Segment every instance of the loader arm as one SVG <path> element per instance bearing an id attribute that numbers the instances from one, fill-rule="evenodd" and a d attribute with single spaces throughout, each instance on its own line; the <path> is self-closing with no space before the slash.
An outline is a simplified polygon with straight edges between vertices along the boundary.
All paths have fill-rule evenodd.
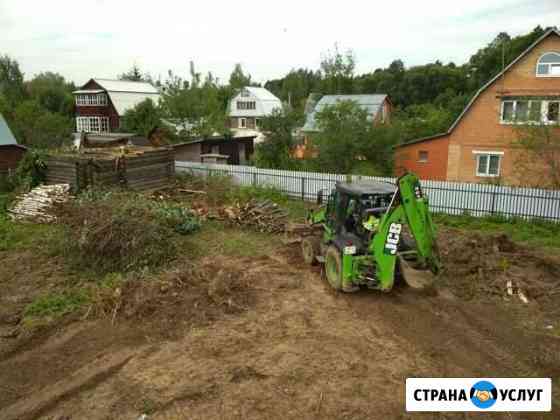
<path id="1" fill-rule="evenodd" d="M 416 268 L 429 270 L 436 275 L 440 266 L 435 239 L 435 232 L 429 211 L 428 200 L 422 192 L 419 180 L 415 175 L 409 173 L 404 175 L 397 180 L 397 188 L 387 211 L 381 219 L 378 231 L 370 245 L 370 252 L 375 256 L 377 278 L 381 290 L 388 291 L 392 288 L 395 276 L 395 267 L 398 256 L 398 247 L 401 237 L 403 225 L 408 225 L 416 243 Z"/>

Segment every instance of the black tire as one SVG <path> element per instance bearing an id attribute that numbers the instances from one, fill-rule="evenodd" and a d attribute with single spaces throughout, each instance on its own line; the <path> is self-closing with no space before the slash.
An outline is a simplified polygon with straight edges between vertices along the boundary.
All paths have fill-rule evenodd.
<path id="1" fill-rule="evenodd" d="M 325 257 L 325 275 L 331 287 L 337 291 L 342 290 L 342 260 L 340 251 L 336 247 L 331 245 L 327 249 Z"/>
<path id="2" fill-rule="evenodd" d="M 313 265 L 317 263 L 316 257 L 320 254 L 320 238 L 312 237 L 308 237 L 301 240 L 301 250 L 303 259 L 306 264 Z"/>

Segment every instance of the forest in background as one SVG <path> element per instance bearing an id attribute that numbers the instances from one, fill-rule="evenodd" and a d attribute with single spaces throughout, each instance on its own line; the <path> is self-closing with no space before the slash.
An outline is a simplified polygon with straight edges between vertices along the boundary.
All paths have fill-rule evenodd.
<path id="1" fill-rule="evenodd" d="M 287 106 L 283 115 L 274 115 L 264 126 L 275 130 L 256 156 L 256 163 L 261 166 L 273 167 L 314 166 L 318 165 L 327 170 L 357 170 L 352 162 L 345 163 L 344 168 L 338 167 L 336 157 L 327 154 L 340 152 L 340 147 L 323 148 L 323 155 L 314 163 L 295 163 L 286 155 L 295 142 L 291 130 L 303 124 L 305 103 L 310 93 L 329 94 L 387 93 L 396 109 L 390 129 L 377 130 L 360 137 L 367 145 L 366 151 L 375 151 L 374 156 L 382 156 L 383 161 L 373 163 L 372 167 L 358 170 L 378 174 L 387 174 L 392 146 L 397 143 L 446 131 L 468 101 L 481 86 L 498 73 L 546 31 L 539 26 L 523 36 L 512 37 L 506 33 L 499 33 L 492 42 L 480 49 L 463 64 L 435 62 L 407 68 L 406 60 L 396 59 L 386 68 L 379 68 L 365 74 L 355 74 L 356 57 L 352 51 L 339 51 L 337 46 L 323 55 L 320 69 L 294 69 L 282 78 L 267 81 L 264 86 L 279 97 Z M 155 80 L 149 72 L 135 67 L 117 77 L 124 80 L 146 80 L 160 87 L 163 93 L 159 104 L 144 102 L 126 114 L 123 130 L 144 134 L 164 119 L 180 123 L 188 129 L 180 135 L 180 140 L 219 133 L 227 134 L 226 115 L 229 101 L 242 86 L 257 85 L 239 63 L 235 65 L 227 84 L 220 84 L 210 71 L 204 75 L 196 71 L 195 66 L 191 61 L 187 79 L 170 72 L 165 80 Z M 59 147 L 69 141 L 74 127 L 74 102 L 71 91 L 76 87 L 59 74 L 50 72 L 41 73 L 26 81 L 17 61 L 6 55 L 0 55 L 0 109 L 21 144 L 39 148 Z M 344 109 L 348 118 L 364 118 L 357 110 Z M 324 113 L 324 126 L 334 127 L 328 120 L 329 113 Z M 352 138 L 341 139 L 341 144 L 352 145 Z M 330 141 L 318 139 L 319 152 L 321 156 L 321 145 Z M 285 153 L 280 159 L 274 158 L 278 151 Z"/>

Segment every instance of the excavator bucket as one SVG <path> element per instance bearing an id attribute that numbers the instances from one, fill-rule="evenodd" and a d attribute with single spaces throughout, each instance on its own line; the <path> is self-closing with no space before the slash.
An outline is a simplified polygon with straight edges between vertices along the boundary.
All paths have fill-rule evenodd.
<path id="1" fill-rule="evenodd" d="M 400 272 L 403 279 L 408 286 L 412 288 L 421 290 L 431 288 L 433 285 L 435 280 L 435 276 L 430 270 L 426 269 L 420 269 L 414 268 L 411 263 L 401 256 L 399 256 Z"/>

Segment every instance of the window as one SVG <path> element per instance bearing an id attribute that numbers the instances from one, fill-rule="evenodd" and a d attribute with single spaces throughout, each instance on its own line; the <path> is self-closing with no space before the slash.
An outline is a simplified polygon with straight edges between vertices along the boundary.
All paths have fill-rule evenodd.
<path id="1" fill-rule="evenodd" d="M 418 162 L 420 162 L 424 163 L 428 162 L 428 151 L 422 151 L 422 150 L 418 152 Z"/>
<path id="2" fill-rule="evenodd" d="M 503 155 L 503 152 L 496 152 L 476 151 L 472 151 L 476 156 L 476 175 L 480 177 L 496 177 L 500 175 L 501 159 Z"/>
<path id="3" fill-rule="evenodd" d="M 101 120 L 101 131 L 104 132 L 108 132 L 110 131 L 109 126 L 109 118 L 107 117 L 103 117 L 99 120 Z"/>
<path id="4" fill-rule="evenodd" d="M 536 72 L 537 77 L 560 77 L 560 53 L 556 52 L 548 52 L 541 56 L 537 63 Z"/>
<path id="5" fill-rule="evenodd" d="M 254 101 L 237 101 L 237 109 L 240 110 L 252 110 L 256 109 L 256 102 Z"/>
<path id="6" fill-rule="evenodd" d="M 508 99 L 502 101 L 501 116 L 500 121 L 502 124 L 523 123 L 530 122 L 532 123 L 543 122 L 543 103 L 546 110 L 550 101 L 544 101 L 540 99 L 531 100 L 527 99 Z"/>
<path id="7" fill-rule="evenodd" d="M 108 104 L 108 99 L 105 93 L 99 94 L 84 94 L 76 95 L 76 105 L 85 106 L 91 106 L 89 105 L 98 106 L 104 106 Z"/>
<path id="8" fill-rule="evenodd" d="M 78 132 L 90 132 L 94 133 L 103 132 L 109 132 L 109 117 L 76 117 L 76 128 Z"/>
<path id="9" fill-rule="evenodd" d="M 240 118 L 239 121 L 239 128 L 246 128 L 246 119 L 244 118 Z"/>
<path id="10" fill-rule="evenodd" d="M 551 101 L 547 103 L 546 114 L 546 119 L 548 123 L 557 123 L 559 122 L 559 118 L 560 102 L 558 101 Z"/>
<path id="11" fill-rule="evenodd" d="M 502 122 L 512 122 L 514 119 L 514 108 L 515 102 L 513 101 L 504 101 L 502 104 Z"/>
<path id="12" fill-rule="evenodd" d="M 262 121 L 258 118 L 256 118 L 255 121 L 255 128 L 260 128 L 261 122 Z"/>

